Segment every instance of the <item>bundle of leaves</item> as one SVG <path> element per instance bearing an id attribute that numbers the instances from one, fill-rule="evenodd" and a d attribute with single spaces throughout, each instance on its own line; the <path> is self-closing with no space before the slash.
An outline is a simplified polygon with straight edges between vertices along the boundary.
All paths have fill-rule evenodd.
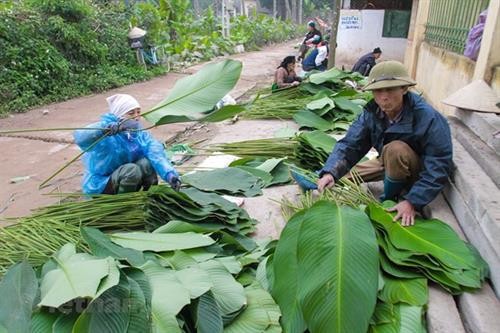
<path id="1" fill-rule="evenodd" d="M 285 330 L 303 333 L 307 328 L 311 332 L 398 332 L 404 329 L 413 332 L 425 332 L 424 315 L 428 300 L 428 280 L 434 281 L 450 293 L 455 294 L 479 289 L 487 274 L 487 265 L 472 246 L 464 241 L 445 223 L 437 219 L 429 220 L 416 219 L 415 226 L 405 227 L 393 221 L 394 214 L 387 212 L 385 208 L 395 204 L 388 202 L 382 207 L 371 195 L 364 193 L 357 182 L 343 180 L 340 185 L 315 197 L 311 193 L 305 194 L 298 203 L 284 202 L 285 211 L 294 213 L 281 235 L 274 256 L 267 260 L 268 278 L 272 281 L 270 290 L 283 312 L 282 324 Z M 297 274 L 283 274 L 285 267 L 296 267 Z M 368 270 L 372 265 L 375 257 L 375 269 Z"/>
<path id="2" fill-rule="evenodd" d="M 270 295 L 256 280 L 256 268 L 262 255 L 267 253 L 268 243 L 262 243 L 253 251 L 236 251 L 226 246 L 223 240 L 215 241 L 208 232 L 157 230 L 153 233 L 123 233 L 107 235 L 94 228 L 82 228 L 82 235 L 91 250 L 87 253 L 77 253 L 74 244 L 65 244 L 36 273 L 26 261 L 11 267 L 0 283 L 0 327 L 9 332 L 58 332 L 62 331 L 83 332 L 209 332 L 214 333 L 231 332 L 251 333 L 281 331 L 279 324 L 280 310 Z"/>
<path id="3" fill-rule="evenodd" d="M 243 141 L 231 143 L 217 144 L 209 147 L 207 151 L 218 152 L 248 158 L 286 158 L 289 162 L 313 171 L 319 170 L 326 161 L 336 142 L 335 139 L 321 131 L 302 132 L 294 137 L 262 139 Z"/>
<path id="4" fill-rule="evenodd" d="M 242 118 L 251 119 L 293 119 L 302 127 L 327 131 L 345 131 L 353 120 L 361 113 L 363 107 L 372 97 L 371 92 L 363 92 L 353 89 L 352 85 L 362 84 L 363 77 L 356 73 L 350 73 L 342 71 L 336 68 L 323 72 L 317 72 L 310 74 L 300 86 L 282 89 L 272 93 L 261 92 L 255 100 L 246 105 L 246 110 L 241 114 Z"/>
<path id="5" fill-rule="evenodd" d="M 135 230 L 153 230 L 174 220 L 190 226 L 201 226 L 215 232 L 219 238 L 231 239 L 235 245 L 244 248 L 252 248 L 253 242 L 245 235 L 253 231 L 256 221 L 250 218 L 245 210 L 215 194 L 202 192 L 195 189 L 187 189 L 177 192 L 167 186 L 156 186 L 147 191 L 112 195 L 98 195 L 89 200 L 67 202 L 42 208 L 38 210 L 31 216 L 13 220 L 16 224 L 0 229 L 0 273 L 4 272 L 10 265 L 25 259 L 35 266 L 40 265 L 59 248 L 66 243 L 71 242 L 80 250 L 88 249 L 78 230 L 80 226 L 91 226 L 107 232 Z M 81 195 L 75 195 L 73 199 L 79 199 Z"/>

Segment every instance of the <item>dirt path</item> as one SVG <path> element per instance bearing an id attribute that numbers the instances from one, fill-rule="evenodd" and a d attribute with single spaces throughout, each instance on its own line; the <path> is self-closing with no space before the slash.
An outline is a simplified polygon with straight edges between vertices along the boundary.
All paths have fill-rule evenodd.
<path id="1" fill-rule="evenodd" d="M 31 209 L 56 202 L 57 198 L 46 195 L 50 193 L 63 193 L 79 191 L 82 167 L 79 161 L 68 168 L 45 189 L 39 190 L 38 185 L 61 166 L 79 153 L 79 149 L 72 142 L 71 130 L 70 131 L 46 132 L 29 133 L 20 137 L 0 137 L 2 152 L 0 156 L 0 219 L 28 214 Z M 202 64 L 188 68 L 184 73 L 170 73 L 152 80 L 115 89 L 99 94 L 74 99 L 37 108 L 23 114 L 16 114 L 0 120 L 0 129 L 72 127 L 80 127 L 97 120 L 100 114 L 106 112 L 106 103 L 105 98 L 117 93 L 126 93 L 134 95 L 145 110 L 155 105 L 167 95 L 177 80 L 200 69 Z M 239 82 L 231 94 L 235 97 L 240 96 L 260 82 L 271 82 L 273 73 L 280 60 L 285 56 L 293 53 L 294 41 L 265 48 L 259 51 L 230 56 L 243 62 L 243 71 Z M 152 131 L 158 140 L 165 141 L 183 131 L 190 124 L 174 124 L 161 127 Z M 215 126 L 213 131 L 218 131 Z"/>

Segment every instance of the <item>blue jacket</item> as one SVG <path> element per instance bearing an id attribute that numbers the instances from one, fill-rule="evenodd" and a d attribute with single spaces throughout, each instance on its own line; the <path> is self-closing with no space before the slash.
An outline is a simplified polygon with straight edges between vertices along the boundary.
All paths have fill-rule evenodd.
<path id="1" fill-rule="evenodd" d="M 152 137 L 150 133 L 146 131 L 135 131 L 131 132 L 125 131 L 112 136 L 108 136 L 101 141 L 88 152 L 84 154 L 83 161 L 86 170 L 85 171 L 82 184 L 83 192 L 87 194 L 98 194 L 103 192 L 113 171 L 124 164 L 134 162 L 144 157 L 148 159 L 157 173 L 163 180 L 167 181 L 170 174 L 173 173 L 178 176 L 177 172 L 172 166 L 166 156 L 163 145 Z M 93 143 L 104 135 L 104 130 L 78 130 L 74 132 L 74 138 L 77 145 L 83 150 L 89 148 Z M 119 119 L 114 115 L 110 113 L 106 113 L 101 117 L 101 121 L 87 126 L 93 128 L 105 128 L 114 123 L 118 123 Z"/>
<path id="2" fill-rule="evenodd" d="M 373 54 L 374 53 L 368 53 L 361 57 L 355 64 L 352 69 L 352 72 L 357 72 L 365 76 L 368 76 L 372 68 L 376 65 L 375 58 Z"/>
<path id="3" fill-rule="evenodd" d="M 364 110 L 350 127 L 344 138 L 337 143 L 320 174 L 331 173 L 336 180 L 342 177 L 373 147 L 381 154 L 383 146 L 395 140 L 401 140 L 408 144 L 420 157 L 423 167 L 418 179 L 405 197 L 412 204 L 419 209 L 431 202 L 443 188 L 451 171 L 452 161 L 452 146 L 450 129 L 446 119 L 419 96 L 409 91 L 404 97 L 404 102 L 402 118 L 399 122 L 389 127 L 384 114 L 373 100 L 366 105 Z"/>

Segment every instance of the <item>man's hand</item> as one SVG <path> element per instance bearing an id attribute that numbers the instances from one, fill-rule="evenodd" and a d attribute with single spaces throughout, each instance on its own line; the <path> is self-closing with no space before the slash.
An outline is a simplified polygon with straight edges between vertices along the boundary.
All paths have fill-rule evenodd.
<path id="1" fill-rule="evenodd" d="M 330 188 L 334 186 L 335 185 L 335 181 L 333 177 L 330 173 L 325 173 L 318 181 L 317 183 L 319 192 L 323 192 L 325 188 Z"/>
<path id="2" fill-rule="evenodd" d="M 300 85 L 300 82 L 299 81 L 295 81 L 293 82 L 292 82 L 291 86 L 296 86 Z"/>
<path id="3" fill-rule="evenodd" d="M 393 220 L 395 222 L 401 219 L 401 225 L 404 226 L 409 226 L 414 225 L 416 212 L 414 207 L 413 206 L 409 201 L 405 200 L 388 209 L 387 211 L 392 212 L 396 211 L 397 213 Z"/>

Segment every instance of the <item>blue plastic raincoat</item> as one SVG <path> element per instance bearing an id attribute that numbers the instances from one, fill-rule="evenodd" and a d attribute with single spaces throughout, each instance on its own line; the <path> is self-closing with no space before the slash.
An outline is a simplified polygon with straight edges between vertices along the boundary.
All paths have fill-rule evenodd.
<path id="1" fill-rule="evenodd" d="M 88 152 L 84 154 L 83 161 L 85 167 L 85 171 L 82 183 L 83 192 L 87 194 L 98 194 L 103 192 L 113 171 L 122 165 L 128 163 L 132 163 L 144 157 L 148 159 L 157 173 L 166 182 L 171 174 L 178 175 L 166 156 L 163 145 L 152 137 L 148 131 L 124 131 L 112 136 L 106 137 L 95 146 Z M 74 132 L 74 138 L 77 145 L 83 150 L 87 149 L 97 140 L 104 135 L 104 130 L 78 130 Z M 119 119 L 114 115 L 110 113 L 106 113 L 101 117 L 101 121 L 87 126 L 93 128 L 105 128 L 114 123 L 118 123 Z"/>
<path id="2" fill-rule="evenodd" d="M 396 140 L 404 141 L 417 153 L 421 160 L 423 167 L 418 179 L 404 197 L 415 207 L 419 209 L 431 202 L 443 188 L 451 171 L 452 161 L 452 144 L 450 130 L 447 120 L 420 97 L 416 94 L 409 92 L 404 96 L 404 102 L 401 121 L 391 126 L 388 125 L 384 114 L 373 100 L 369 102 L 360 116 L 350 127 L 345 137 L 336 144 L 333 150 L 320 174 L 329 173 L 337 180 L 342 177 L 373 147 L 381 154 L 384 145 Z"/>

